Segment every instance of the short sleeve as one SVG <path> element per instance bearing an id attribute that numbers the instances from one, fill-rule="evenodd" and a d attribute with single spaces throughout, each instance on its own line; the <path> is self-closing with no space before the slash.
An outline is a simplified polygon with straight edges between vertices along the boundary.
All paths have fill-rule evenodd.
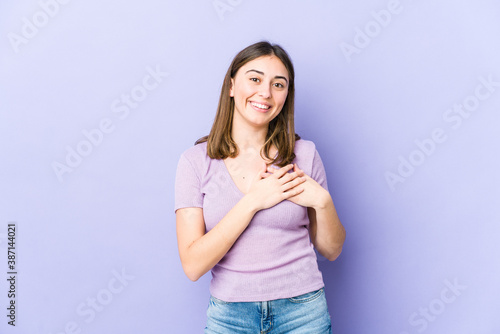
<path id="1" fill-rule="evenodd" d="M 183 153 L 179 160 L 176 172 L 175 187 L 175 204 L 174 209 L 175 211 L 180 208 L 193 207 L 203 207 L 203 195 L 200 190 L 201 186 L 200 178 L 196 170 L 193 165 Z"/>
<path id="2" fill-rule="evenodd" d="M 311 176 L 314 180 L 320 184 L 324 189 L 328 190 L 327 179 L 326 174 L 322 160 L 317 150 L 315 149 L 312 165 Z"/>

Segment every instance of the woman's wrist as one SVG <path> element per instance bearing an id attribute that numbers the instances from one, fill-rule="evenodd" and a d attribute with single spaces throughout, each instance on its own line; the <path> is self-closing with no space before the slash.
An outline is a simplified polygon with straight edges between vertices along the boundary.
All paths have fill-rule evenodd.
<path id="1" fill-rule="evenodd" d="M 313 205 L 313 209 L 317 210 L 315 211 L 327 209 L 329 206 L 333 205 L 333 201 L 328 191 L 324 190 L 318 197 L 318 199 L 319 200 L 315 201 L 315 205 Z"/>
<path id="2" fill-rule="evenodd" d="M 253 193 L 250 192 L 250 193 L 245 194 L 241 201 L 243 201 L 244 207 L 248 209 L 252 215 L 256 214 L 260 209 L 257 204 L 257 202 L 255 198 Z"/>

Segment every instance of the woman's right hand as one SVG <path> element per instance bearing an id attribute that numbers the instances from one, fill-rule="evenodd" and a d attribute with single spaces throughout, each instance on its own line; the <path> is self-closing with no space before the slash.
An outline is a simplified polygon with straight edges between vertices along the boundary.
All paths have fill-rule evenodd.
<path id="1" fill-rule="evenodd" d="M 269 208 L 285 200 L 302 192 L 303 188 L 299 185 L 306 181 L 301 172 L 287 173 L 294 168 L 292 163 L 283 167 L 272 173 L 268 173 L 266 164 L 263 162 L 263 166 L 252 183 L 252 185 L 247 195 L 251 197 L 253 203 L 257 211 L 260 210 Z"/>

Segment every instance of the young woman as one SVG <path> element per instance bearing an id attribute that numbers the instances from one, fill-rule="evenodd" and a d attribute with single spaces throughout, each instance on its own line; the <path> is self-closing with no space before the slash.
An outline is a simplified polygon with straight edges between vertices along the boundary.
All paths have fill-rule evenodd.
<path id="1" fill-rule="evenodd" d="M 328 189 L 324 167 L 313 142 L 302 139 L 294 133 L 294 70 L 290 58 L 280 46 L 263 41 L 249 46 L 236 55 L 225 76 L 215 119 L 209 135 L 200 139 L 182 154 L 177 167 L 175 203 L 178 247 L 183 268 L 187 276 L 194 282 L 211 269 L 210 299 L 205 333 L 331 333 L 331 324 L 324 292 L 324 284 L 313 247 L 331 262 L 341 254 L 345 231 L 338 217 Z"/>

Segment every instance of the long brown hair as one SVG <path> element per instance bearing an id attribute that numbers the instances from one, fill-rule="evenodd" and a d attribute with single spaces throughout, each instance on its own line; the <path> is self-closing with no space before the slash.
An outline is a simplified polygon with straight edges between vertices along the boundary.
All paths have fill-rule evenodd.
<path id="1" fill-rule="evenodd" d="M 231 136 L 231 132 L 234 109 L 234 99 L 230 95 L 231 79 L 234 78 L 238 70 L 247 63 L 257 58 L 264 56 L 275 56 L 281 60 L 288 72 L 289 80 L 287 98 L 280 112 L 269 124 L 268 130 L 265 143 L 261 150 L 260 154 L 267 159 L 272 161 L 272 164 L 282 167 L 292 162 L 295 157 L 294 151 L 295 141 L 301 138 L 295 133 L 294 126 L 294 68 L 289 56 L 283 48 L 276 44 L 271 44 L 266 41 L 261 41 L 247 47 L 238 53 L 233 60 L 225 76 L 222 87 L 218 106 L 216 116 L 209 135 L 196 140 L 195 145 L 207 141 L 207 153 L 210 158 L 215 159 L 224 159 L 228 157 L 235 158 L 238 154 L 238 147 Z M 270 157 L 270 150 L 273 144 L 278 150 L 277 156 L 274 159 Z"/>

